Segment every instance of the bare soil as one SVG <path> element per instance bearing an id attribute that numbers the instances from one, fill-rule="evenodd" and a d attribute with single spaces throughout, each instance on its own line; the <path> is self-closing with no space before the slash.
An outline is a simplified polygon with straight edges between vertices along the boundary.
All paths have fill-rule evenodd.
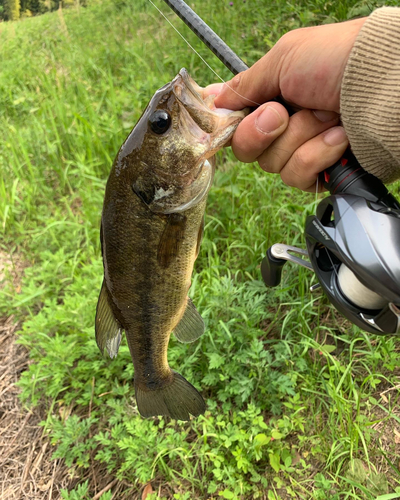
<path id="1" fill-rule="evenodd" d="M 19 389 L 15 386 L 21 372 L 27 367 L 29 358 L 28 353 L 25 348 L 15 343 L 15 333 L 18 328 L 12 317 L 6 318 L 0 318 L 0 468 L 1 472 L 0 481 L 0 498 L 4 500 L 18 499 L 47 500 L 60 498 L 60 488 L 69 488 L 73 481 L 68 475 L 67 468 L 59 461 L 52 461 L 51 456 L 53 451 L 47 438 L 43 434 L 43 428 L 38 425 L 45 416 L 44 408 L 37 408 L 31 411 L 23 408 L 18 397 Z"/>
<path id="2" fill-rule="evenodd" d="M 27 369 L 29 362 L 29 353 L 26 348 L 16 343 L 18 330 L 20 326 L 12 314 L 6 317 L 0 317 L 0 500 L 61 500 L 61 489 L 70 491 L 79 483 L 88 479 L 91 500 L 98 500 L 105 491 L 112 490 L 112 500 L 139 498 L 137 493 L 132 495 L 133 485 L 118 481 L 106 471 L 103 465 L 96 463 L 82 476 L 82 471 L 74 473 L 60 459 L 52 460 L 54 448 L 40 423 L 46 419 L 48 410 L 44 405 L 31 409 L 25 408 L 19 398 L 19 389 L 16 385 L 22 372 Z M 0 249 L 0 294 L 6 280 L 18 291 L 21 285 L 21 278 L 25 264 L 19 258 Z"/>

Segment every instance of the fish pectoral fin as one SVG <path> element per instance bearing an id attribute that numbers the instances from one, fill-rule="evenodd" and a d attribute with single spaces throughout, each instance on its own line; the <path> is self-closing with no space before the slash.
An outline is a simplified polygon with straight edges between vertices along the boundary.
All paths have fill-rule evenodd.
<path id="1" fill-rule="evenodd" d="M 149 417 L 161 415 L 170 417 L 174 419 L 186 421 L 190 420 L 190 415 L 197 416 L 204 413 L 206 408 L 204 400 L 198 391 L 182 376 L 178 373 L 173 371 L 173 377 L 172 382 L 158 389 L 153 390 L 149 390 L 143 387 L 135 385 L 135 390 L 138 409 L 140 413 L 143 417 Z"/>
<path id="2" fill-rule="evenodd" d="M 186 216 L 179 214 L 171 214 L 166 217 L 168 217 L 166 226 L 161 236 L 158 247 L 157 256 L 158 263 L 164 268 L 168 268 L 172 262 L 174 262 L 178 256 L 183 244 L 186 225 Z"/>
<path id="3" fill-rule="evenodd" d="M 115 358 L 117 355 L 122 336 L 121 332 L 122 330 L 121 325 L 115 317 L 110 306 L 105 282 L 103 281 L 97 305 L 95 321 L 95 332 L 97 344 L 103 355 L 105 350 L 111 358 Z"/>
<path id="4" fill-rule="evenodd" d="M 184 343 L 190 343 L 196 340 L 204 333 L 205 329 L 204 321 L 190 298 L 188 298 L 187 305 L 183 316 L 177 325 L 174 329 L 174 333 L 178 340 Z"/>

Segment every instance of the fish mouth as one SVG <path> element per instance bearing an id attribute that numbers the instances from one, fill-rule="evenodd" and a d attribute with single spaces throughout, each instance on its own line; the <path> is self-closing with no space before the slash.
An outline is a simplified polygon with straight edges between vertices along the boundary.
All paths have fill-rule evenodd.
<path id="1" fill-rule="evenodd" d="M 202 96 L 202 92 L 203 88 L 196 83 L 190 76 L 188 72 L 185 68 L 182 68 L 179 72 L 177 76 L 177 79 L 181 78 L 186 87 L 191 93 L 196 100 L 198 100 L 201 105 L 204 105 L 204 101 Z"/>
<path id="2" fill-rule="evenodd" d="M 248 108 L 239 111 L 235 111 L 223 108 L 216 108 L 214 104 L 215 96 L 208 96 L 205 100 L 203 97 L 204 88 L 197 84 L 190 76 L 186 69 L 182 68 L 172 83 L 174 93 L 178 100 L 186 109 L 192 118 L 203 131 L 210 134 L 217 132 L 231 125 L 235 122 L 239 123 L 249 112 Z"/>

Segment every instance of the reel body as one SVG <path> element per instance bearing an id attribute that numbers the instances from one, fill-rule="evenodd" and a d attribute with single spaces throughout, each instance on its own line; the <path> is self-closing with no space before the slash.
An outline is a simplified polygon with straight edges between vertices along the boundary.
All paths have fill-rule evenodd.
<path id="1" fill-rule="evenodd" d="M 321 201 L 317 208 L 316 215 L 308 216 L 306 221 L 305 232 L 307 251 L 280 244 L 271 246 L 261 265 L 262 276 L 267 286 L 275 286 L 279 284 L 283 265 L 288 260 L 312 269 L 316 274 L 320 285 L 339 312 L 362 329 L 375 334 L 394 334 L 400 331 L 400 205 L 379 180 L 359 167 L 355 169 L 349 160 L 332 167 L 324 172 L 324 184 L 332 194 Z M 303 256 L 308 256 L 310 263 L 304 260 Z"/>

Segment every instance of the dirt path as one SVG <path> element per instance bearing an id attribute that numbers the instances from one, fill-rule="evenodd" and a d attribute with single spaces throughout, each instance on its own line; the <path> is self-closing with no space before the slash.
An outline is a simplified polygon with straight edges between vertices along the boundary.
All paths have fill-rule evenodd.
<path id="1" fill-rule="evenodd" d="M 39 424 L 45 417 L 45 409 L 40 407 L 30 412 L 22 406 L 18 396 L 20 391 L 16 385 L 21 373 L 27 368 L 29 361 L 28 351 L 22 346 L 15 343 L 17 330 L 19 326 L 12 315 L 5 317 L 0 317 L 0 472 L 0 499 L 5 500 L 49 500 L 61 498 L 60 488 L 70 488 L 73 482 L 67 472 L 67 468 L 59 461 L 51 461 L 53 450 L 47 437 L 43 435 L 43 429 Z M 21 285 L 21 279 L 25 265 L 15 257 L 0 249 L 0 294 L 6 280 L 11 282 L 17 291 Z"/>
<path id="2" fill-rule="evenodd" d="M 44 432 L 40 422 L 46 419 L 46 409 L 43 405 L 31 410 L 24 408 L 19 399 L 19 389 L 16 385 L 22 372 L 27 369 L 29 362 L 29 354 L 26 348 L 16 343 L 16 333 L 20 326 L 12 315 L 0 318 L 0 500 L 61 500 L 61 488 L 69 491 L 82 481 L 89 480 L 90 498 L 98 500 L 105 491 L 112 491 L 114 500 L 139 498 L 132 491 L 132 485 L 118 482 L 113 476 L 107 473 L 104 465 L 94 462 L 94 466 L 85 472 L 85 477 L 81 477 L 82 471 L 74 477 L 61 459 L 52 460 L 54 449 L 48 436 Z M 0 249 L 0 294 L 6 280 L 12 282 L 17 291 L 21 285 L 21 277 L 25 266 Z"/>
<path id="3" fill-rule="evenodd" d="M 18 328 L 12 317 L 6 318 L 0 318 L 0 468 L 1 472 L 0 487 L 0 498 L 4 500 L 31 500 L 50 500 L 60 498 L 60 488 L 71 488 L 71 479 L 68 475 L 66 467 L 58 461 L 51 461 L 53 451 L 48 439 L 43 435 L 43 428 L 38 425 L 45 416 L 44 409 L 38 408 L 31 412 L 23 408 L 18 398 L 19 390 L 15 385 L 19 378 L 20 374 L 28 366 L 28 353 L 25 348 L 15 343 L 15 332 Z"/>

